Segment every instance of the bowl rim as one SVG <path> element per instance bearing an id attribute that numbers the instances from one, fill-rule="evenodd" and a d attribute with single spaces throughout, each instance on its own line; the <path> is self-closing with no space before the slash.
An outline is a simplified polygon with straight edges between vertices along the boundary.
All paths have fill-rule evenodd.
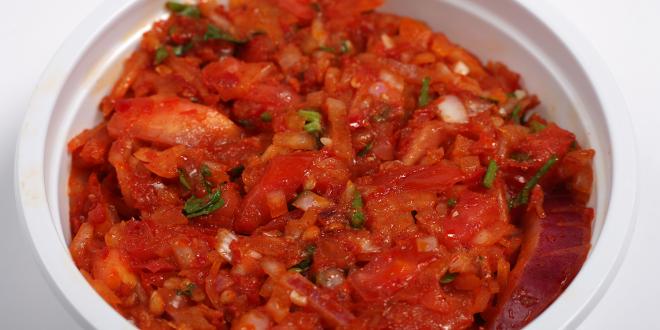
<path id="1" fill-rule="evenodd" d="M 42 75 L 29 103 L 16 145 L 14 186 L 17 206 L 24 234 L 30 241 L 33 254 L 42 273 L 52 290 L 79 324 L 89 327 L 132 329 L 133 325 L 116 312 L 93 290 L 72 262 L 66 242 L 51 225 L 58 216 L 52 213 L 46 196 L 44 164 L 48 127 L 53 110 L 65 83 L 89 44 L 112 22 L 121 17 L 133 6 L 145 0 L 105 0 L 77 26 L 55 54 Z M 627 250 L 633 230 L 637 212 L 638 166 L 635 138 L 629 113 L 623 96 L 604 62 L 586 38 L 549 3 L 537 1 L 514 2 L 550 30 L 575 58 L 589 80 L 601 104 L 611 143 L 612 157 L 612 187 L 604 225 L 598 239 L 582 269 L 563 294 L 530 324 L 528 328 L 573 328 L 580 324 L 603 296 L 619 269 Z"/>

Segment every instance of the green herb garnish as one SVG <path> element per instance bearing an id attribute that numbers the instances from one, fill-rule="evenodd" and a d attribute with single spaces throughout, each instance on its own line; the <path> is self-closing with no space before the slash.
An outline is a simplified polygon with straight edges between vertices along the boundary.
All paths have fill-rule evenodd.
<path id="1" fill-rule="evenodd" d="M 456 273 L 450 273 L 448 272 L 444 274 L 440 280 L 440 283 L 443 284 L 448 284 L 454 281 L 458 274 Z"/>
<path id="2" fill-rule="evenodd" d="M 516 104 L 511 115 L 511 121 L 515 124 L 521 125 L 521 113 L 522 109 L 521 109 L 520 105 Z"/>
<path id="3" fill-rule="evenodd" d="M 333 53 L 335 53 L 335 48 L 327 46 L 319 46 L 319 50 L 326 52 Z"/>
<path id="4" fill-rule="evenodd" d="M 194 18 L 201 18 L 201 13 L 197 6 L 178 3 L 171 1 L 166 3 L 166 8 L 171 11 L 180 15 L 189 17 Z"/>
<path id="5" fill-rule="evenodd" d="M 353 213 L 351 217 L 350 224 L 351 227 L 358 229 L 363 227 L 365 222 L 366 218 L 363 211 L 363 206 L 364 206 L 361 194 L 357 189 L 355 189 L 354 196 L 352 201 Z"/>
<path id="6" fill-rule="evenodd" d="M 492 188 L 495 179 L 497 174 L 498 166 L 495 160 L 490 160 L 489 164 L 488 165 L 487 170 L 483 179 L 483 186 L 486 188 Z"/>
<path id="7" fill-rule="evenodd" d="M 160 65 L 169 55 L 168 51 L 167 50 L 163 45 L 156 50 L 154 60 L 154 65 Z"/>
<path id="8" fill-rule="evenodd" d="M 238 119 L 237 122 L 239 125 L 245 128 L 250 129 L 254 127 L 254 126 L 250 120 L 246 119 Z"/>
<path id="9" fill-rule="evenodd" d="M 298 114 L 305 119 L 304 130 L 310 133 L 314 134 L 322 132 L 321 118 L 321 114 L 314 110 L 298 110 Z"/>
<path id="10" fill-rule="evenodd" d="M 291 271 L 297 272 L 299 273 L 306 272 L 311 266 L 313 262 L 313 257 L 316 249 L 316 245 L 310 245 L 305 248 L 304 253 L 304 259 L 297 264 L 288 269 Z"/>
<path id="11" fill-rule="evenodd" d="M 489 98 L 491 97 L 480 96 L 481 99 L 490 103 L 497 104 L 499 104 L 499 101 L 497 99 Z"/>
<path id="12" fill-rule="evenodd" d="M 224 206 L 225 202 L 221 197 L 221 191 L 217 189 L 214 193 L 210 193 L 203 198 L 199 198 L 193 195 L 185 202 L 184 206 L 183 213 L 186 217 L 191 218 L 209 214 L 215 211 Z"/>
<path id="13" fill-rule="evenodd" d="M 175 55 L 175 56 L 180 57 L 184 55 L 194 46 L 194 42 L 192 41 L 189 42 L 183 45 L 178 45 L 174 47 L 173 46 L 173 51 Z"/>
<path id="14" fill-rule="evenodd" d="M 310 3 L 311 8 L 316 12 L 321 12 L 321 7 L 319 3 L 313 2 L 314 3 Z"/>
<path id="15" fill-rule="evenodd" d="M 342 54 L 346 54 L 346 53 L 350 52 L 351 48 L 351 42 L 348 40 L 343 40 L 340 47 L 340 51 Z"/>
<path id="16" fill-rule="evenodd" d="M 512 201 L 512 207 L 515 207 L 526 204 L 528 202 L 530 193 L 534 187 L 540 180 L 552 167 L 558 160 L 558 156 L 553 155 L 526 183 L 523 188 L 518 195 L 515 200 Z"/>
<path id="17" fill-rule="evenodd" d="M 191 186 L 187 179 L 187 175 L 184 169 L 180 168 L 177 170 L 179 177 L 179 181 L 182 186 L 188 190 L 191 190 Z"/>
<path id="18" fill-rule="evenodd" d="M 203 38 L 205 41 L 212 40 L 222 40 L 230 42 L 239 44 L 243 44 L 247 42 L 247 40 L 238 39 L 230 34 L 221 30 L 215 26 L 211 24 L 209 24 Z"/>
<path id="19" fill-rule="evenodd" d="M 530 127 L 532 133 L 537 133 L 545 129 L 546 127 L 547 126 L 535 120 L 534 120 L 529 123 Z"/>
<path id="20" fill-rule="evenodd" d="M 272 114 L 268 112 L 264 112 L 260 115 L 260 119 L 264 122 L 271 122 L 272 120 Z"/>
<path id="21" fill-rule="evenodd" d="M 427 106 L 430 101 L 430 99 L 429 92 L 431 79 L 428 76 L 423 78 L 420 93 L 418 100 L 418 105 L 419 107 L 423 107 Z"/>
<path id="22" fill-rule="evenodd" d="M 180 296 L 184 296 L 191 297 L 194 289 L 196 288 L 196 285 L 194 283 L 190 283 L 186 285 L 185 289 L 180 290 L 176 290 L 176 295 Z"/>
<path id="23" fill-rule="evenodd" d="M 362 149 L 357 153 L 357 156 L 361 158 L 365 157 L 371 150 L 373 147 L 373 141 L 371 141 Z"/>
<path id="24" fill-rule="evenodd" d="M 208 194 L 209 193 L 211 192 L 212 184 L 210 181 L 210 179 L 212 175 L 212 173 L 210 169 L 206 164 L 202 164 L 200 167 L 200 171 L 202 175 L 203 180 L 203 184 Z"/>
<path id="25" fill-rule="evenodd" d="M 457 200 L 454 198 L 449 198 L 447 201 L 447 206 L 451 208 L 455 207 L 457 204 Z"/>

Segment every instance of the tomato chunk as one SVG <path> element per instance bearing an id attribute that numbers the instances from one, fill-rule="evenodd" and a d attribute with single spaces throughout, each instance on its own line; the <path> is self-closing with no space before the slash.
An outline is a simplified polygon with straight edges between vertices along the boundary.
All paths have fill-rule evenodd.
<path id="1" fill-rule="evenodd" d="M 349 282 L 363 300 L 368 301 L 376 301 L 385 299 L 404 287 L 424 268 L 424 266 L 434 258 L 433 254 L 407 250 L 397 250 L 399 249 L 379 254 L 375 259 L 371 261 L 363 268 L 352 273 L 349 277 Z"/>
<path id="2" fill-rule="evenodd" d="M 294 197 L 295 193 L 302 184 L 304 179 L 303 175 L 311 164 L 314 158 L 313 154 L 309 153 L 298 153 L 283 156 L 279 156 L 271 160 L 267 168 L 259 182 L 248 192 L 242 203 L 242 207 L 237 210 L 236 218 L 233 226 L 235 230 L 241 233 L 250 233 L 270 219 L 270 215 L 267 200 L 268 193 L 278 190 L 282 191 L 288 201 Z"/>

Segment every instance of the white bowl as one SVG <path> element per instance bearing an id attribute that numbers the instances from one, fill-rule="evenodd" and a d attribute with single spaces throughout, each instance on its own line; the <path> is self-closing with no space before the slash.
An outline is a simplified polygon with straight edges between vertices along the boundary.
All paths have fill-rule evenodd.
<path id="1" fill-rule="evenodd" d="M 605 67 L 592 49 L 549 5 L 536 1 L 523 5 L 513 1 L 417 0 L 390 0 L 383 10 L 421 19 L 475 53 L 483 60 L 495 59 L 504 62 L 523 76 L 525 86 L 541 98 L 543 114 L 576 134 L 580 143 L 597 150 L 594 165 L 596 175 L 595 192 L 591 202 L 596 211 L 591 251 L 581 271 L 566 290 L 529 328 L 559 329 L 576 327 L 599 301 L 618 269 L 626 248 L 634 221 L 636 208 L 637 172 L 634 136 L 623 99 Z M 66 148 L 67 141 L 83 129 L 92 127 L 101 120 L 97 105 L 119 74 L 122 62 L 136 46 L 143 32 L 157 19 L 166 15 L 162 1 L 144 0 L 110 0 L 101 6 L 81 24 L 54 57 L 36 90 L 19 137 L 16 160 L 16 191 L 28 238 L 32 241 L 36 255 L 51 286 L 82 326 L 112 329 L 134 328 L 132 324 L 115 312 L 87 283 L 73 263 L 67 247 L 70 240 L 67 189 L 70 161 Z"/>

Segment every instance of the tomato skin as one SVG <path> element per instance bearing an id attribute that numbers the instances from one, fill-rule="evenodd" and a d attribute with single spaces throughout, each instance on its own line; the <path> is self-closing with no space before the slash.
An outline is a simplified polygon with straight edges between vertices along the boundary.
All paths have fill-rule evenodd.
<path id="1" fill-rule="evenodd" d="M 458 166 L 442 163 L 430 166 L 411 166 L 394 168 L 378 174 L 370 178 L 364 185 L 367 195 L 380 196 L 397 191 L 443 191 L 449 188 L 453 185 L 466 179 L 467 178 Z"/>
<path id="2" fill-rule="evenodd" d="M 471 246 L 471 241 L 475 234 L 481 229 L 500 218 L 499 209 L 495 197 L 487 194 L 477 193 L 470 191 L 466 191 L 458 198 L 458 203 L 454 209 L 450 211 L 449 215 L 439 223 L 442 230 L 442 241 L 448 246 Z"/>
<path id="3" fill-rule="evenodd" d="M 404 287 L 429 262 L 436 257 L 431 253 L 423 253 L 411 250 L 401 250 L 397 249 L 387 252 L 383 252 L 361 269 L 352 273 L 349 277 L 349 283 L 361 298 L 366 301 L 377 301 L 385 299 Z"/>
<path id="4" fill-rule="evenodd" d="M 304 174 L 311 164 L 315 156 L 310 153 L 296 153 L 282 156 L 278 156 L 271 160 L 259 182 L 253 187 L 252 187 L 243 200 L 242 205 L 236 212 L 234 224 L 234 230 L 240 233 L 251 233 L 259 226 L 265 224 L 270 219 L 269 210 L 266 202 L 267 194 L 272 191 L 279 190 L 283 191 L 288 201 L 293 198 L 297 189 L 302 185 L 304 178 Z"/>

